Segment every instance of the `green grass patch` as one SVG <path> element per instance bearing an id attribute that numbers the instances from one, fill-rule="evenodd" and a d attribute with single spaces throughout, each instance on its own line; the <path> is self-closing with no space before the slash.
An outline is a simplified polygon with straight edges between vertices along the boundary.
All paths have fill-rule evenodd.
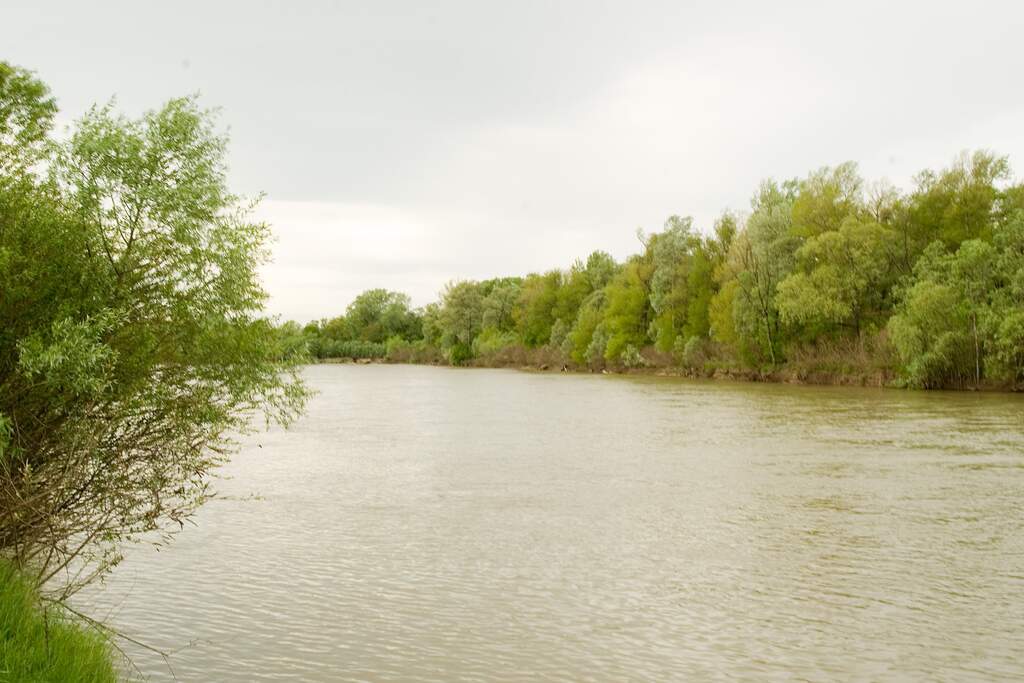
<path id="1" fill-rule="evenodd" d="M 118 678 L 113 653 L 106 639 L 95 630 L 78 625 L 54 607 L 45 608 L 34 590 L 9 563 L 0 560 L 0 681 L 15 683 L 95 683 L 116 682 Z"/>

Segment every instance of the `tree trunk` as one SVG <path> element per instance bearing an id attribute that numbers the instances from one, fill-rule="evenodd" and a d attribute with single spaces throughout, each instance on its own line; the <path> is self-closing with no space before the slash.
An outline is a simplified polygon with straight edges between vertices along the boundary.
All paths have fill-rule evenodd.
<path id="1" fill-rule="evenodd" d="M 769 352 L 773 368 L 776 364 L 776 359 L 774 351 L 774 343 L 771 331 L 770 314 L 766 311 L 763 316 L 765 323 L 767 340 L 769 345 Z"/>
<path id="2" fill-rule="evenodd" d="M 980 386 L 980 346 L 977 325 L 977 315 L 972 313 L 972 326 L 974 339 L 975 353 L 975 374 L 976 386 Z"/>

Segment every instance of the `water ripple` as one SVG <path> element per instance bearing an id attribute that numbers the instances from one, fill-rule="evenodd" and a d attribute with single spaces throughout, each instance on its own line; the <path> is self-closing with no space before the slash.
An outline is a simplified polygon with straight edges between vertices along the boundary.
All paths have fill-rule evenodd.
<path id="1" fill-rule="evenodd" d="M 322 366 L 308 369 L 308 378 L 322 392 L 295 428 L 255 436 L 226 470 L 220 489 L 231 497 L 208 506 L 168 551 L 135 548 L 106 584 L 83 596 L 84 606 L 133 636 L 166 650 L 178 681 L 775 680 L 999 680 L 1024 677 L 1024 438 L 1019 397 L 873 391 L 399 367 Z M 151 681 L 173 680 L 161 658 L 134 648 L 132 658 Z"/>

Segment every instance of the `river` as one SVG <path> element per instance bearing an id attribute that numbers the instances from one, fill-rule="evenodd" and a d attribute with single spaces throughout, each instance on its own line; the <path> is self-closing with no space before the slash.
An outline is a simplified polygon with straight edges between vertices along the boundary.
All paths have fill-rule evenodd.
<path id="1" fill-rule="evenodd" d="M 140 672 L 153 681 L 522 680 L 987 680 L 1024 678 L 1024 399 L 1013 395 L 917 392 L 404 366 L 323 365 L 308 368 L 305 375 L 319 394 L 295 426 L 248 436 L 216 486 L 223 497 L 208 504 L 168 549 L 134 546 L 108 580 L 81 597 L 80 604 L 127 634 L 172 654 L 167 660 L 125 643 Z"/>

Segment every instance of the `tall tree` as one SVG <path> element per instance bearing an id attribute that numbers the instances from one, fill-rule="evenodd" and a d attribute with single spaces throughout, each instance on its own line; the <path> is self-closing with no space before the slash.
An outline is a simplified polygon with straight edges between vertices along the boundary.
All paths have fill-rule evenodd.
<path id="1" fill-rule="evenodd" d="M 792 234 L 792 207 L 795 188 L 792 184 L 780 185 L 766 180 L 752 202 L 753 211 L 743 231 L 732 241 L 729 258 L 720 275 L 726 280 L 735 280 L 736 288 L 732 290 L 734 323 L 735 329 L 751 338 L 773 366 L 781 360 L 781 334 L 776 298 L 778 285 L 792 269 L 800 239 Z"/>
<path id="2" fill-rule="evenodd" d="M 307 393 L 297 374 L 298 357 L 282 358 L 278 335 L 261 313 L 266 297 L 256 273 L 267 257 L 268 226 L 248 219 L 252 204 L 228 192 L 225 175 L 226 139 L 215 131 L 214 118 L 185 97 L 135 120 L 116 115 L 110 106 L 90 110 L 58 150 L 34 132 L 28 136 L 44 153 L 35 163 L 48 166 L 53 180 L 44 184 L 0 183 L 0 435 L 0 552 L 36 569 L 40 583 L 61 573 L 70 587 L 117 562 L 119 544 L 142 533 L 175 529 L 208 497 L 208 474 L 230 453 L 234 435 L 249 428 L 251 411 L 286 422 L 300 410 Z M 0 91 L 0 111 L 31 112 L 34 122 L 8 114 L 0 119 L 0 140 L 20 139 L 12 124 L 30 132 L 46 129 L 51 112 L 45 87 L 22 83 L 19 90 L 37 103 L 11 98 L 9 86 Z"/>
<path id="3" fill-rule="evenodd" d="M 846 219 L 838 230 L 826 231 L 807 240 L 796 253 L 799 268 L 779 283 L 776 300 L 782 321 L 789 324 L 846 326 L 858 337 L 866 321 L 883 321 L 889 304 L 889 291 L 897 275 L 894 233 L 873 221 L 851 217 Z"/>
<path id="4" fill-rule="evenodd" d="M 917 189 L 910 198 L 908 212 L 909 231 L 920 250 L 935 240 L 941 240 L 948 249 L 955 250 L 959 244 L 968 239 L 990 240 L 1001 194 L 998 184 L 1010 178 L 1010 168 L 1007 158 L 998 156 L 986 151 L 979 151 L 972 154 L 962 154 L 950 167 L 939 172 L 925 171 L 917 176 Z"/>

